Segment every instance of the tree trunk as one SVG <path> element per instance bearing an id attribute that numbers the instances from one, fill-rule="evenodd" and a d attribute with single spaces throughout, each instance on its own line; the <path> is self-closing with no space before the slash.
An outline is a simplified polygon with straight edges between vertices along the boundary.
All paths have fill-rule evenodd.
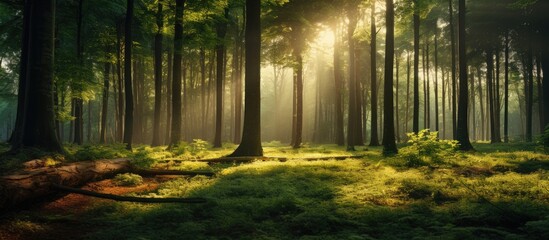
<path id="1" fill-rule="evenodd" d="M 489 119 L 490 137 L 491 143 L 497 143 L 496 137 L 495 134 L 495 108 L 494 97 L 495 99 L 494 92 L 493 75 L 494 69 L 493 54 L 491 49 L 489 49 L 486 53 L 487 71 L 486 82 L 488 94 L 488 103 L 487 101 L 488 107 L 487 107 L 489 114 Z"/>
<path id="2" fill-rule="evenodd" d="M 296 70 L 296 108 L 295 135 L 293 144 L 293 148 L 299 148 L 302 143 L 303 121 L 303 59 L 301 49 L 294 51 L 295 53 L 297 65 Z"/>
<path id="3" fill-rule="evenodd" d="M 542 124 L 543 128 L 547 128 L 549 124 L 549 79 L 547 76 L 549 72 L 549 50 L 546 46 L 542 53 L 542 68 L 544 75 L 542 81 L 542 85 L 543 91 L 542 100 L 544 120 L 544 123 Z"/>
<path id="4" fill-rule="evenodd" d="M 509 128 L 509 34 L 507 31 L 505 38 L 505 70 L 504 68 L 505 73 L 504 88 L 504 142 L 507 143 L 509 142 L 509 136 L 508 132 Z"/>
<path id="5" fill-rule="evenodd" d="M 357 14 L 356 9 L 349 9 L 348 14 L 349 23 L 348 24 L 348 32 L 349 56 L 349 81 L 348 85 L 349 89 L 349 110 L 348 117 L 347 140 L 347 151 L 355 151 L 356 139 L 355 133 L 357 134 L 356 129 L 357 111 L 356 80 L 356 74 L 355 70 L 356 66 L 355 57 L 355 41 L 353 38 L 354 33 L 357 23 Z"/>
<path id="6" fill-rule="evenodd" d="M 244 125 L 242 140 L 239 147 L 230 155 L 234 157 L 241 156 L 263 156 L 263 151 L 261 144 L 261 138 L 260 115 L 261 111 L 260 86 L 260 67 L 261 39 L 261 24 L 260 20 L 261 6 L 260 1 L 250 0 L 246 0 L 246 20 L 245 43 L 246 53 L 245 74 L 245 102 Z"/>
<path id="7" fill-rule="evenodd" d="M 414 13 L 413 17 L 414 31 L 414 88 L 413 93 L 414 91 L 413 108 L 414 108 L 413 113 L 413 132 L 418 134 L 419 130 L 419 50 L 419 30 L 420 24 L 419 11 L 418 0 L 414 0 Z"/>
<path id="8" fill-rule="evenodd" d="M 172 96 L 172 105 L 171 136 L 170 147 L 176 146 L 181 139 L 181 110 L 182 112 L 181 103 L 181 74 L 183 43 L 183 17 L 185 0 L 176 0 L 175 19 L 174 51 L 173 61 L 173 65 Z"/>
<path id="9" fill-rule="evenodd" d="M 335 127 L 335 143 L 339 146 L 343 146 L 345 143 L 344 137 L 343 108 L 342 98 L 343 94 L 342 81 L 343 76 L 342 72 L 340 59 L 341 57 L 340 48 L 340 44 L 337 32 L 337 24 L 334 24 L 333 28 L 335 41 L 334 42 L 334 57 L 333 61 L 334 71 L 335 108 L 335 118 L 336 122 Z"/>
<path id="10" fill-rule="evenodd" d="M 55 132 L 55 116 L 52 92 L 53 80 L 54 44 L 55 2 L 54 0 L 31 1 L 29 31 L 33 34 L 29 38 L 29 52 L 24 94 L 26 96 L 23 115 L 20 120 L 23 120 L 21 132 L 21 137 L 16 136 L 17 142 L 12 143 L 12 150 L 28 147 L 34 147 L 46 151 L 63 153 L 64 151 L 59 141 Z"/>
<path id="11" fill-rule="evenodd" d="M 383 152 L 386 156 L 398 153 L 395 141 L 394 116 L 393 75 L 394 65 L 394 7 L 393 0 L 386 0 L 386 8 L 387 6 L 386 15 L 386 48 L 385 69 L 384 92 L 384 113 L 383 136 Z"/>
<path id="12" fill-rule="evenodd" d="M 124 100 L 124 95 L 122 73 L 122 55 L 121 57 L 122 49 L 121 50 L 122 42 L 122 23 L 118 23 L 117 26 L 117 69 L 118 91 L 118 105 L 117 110 L 118 108 L 117 124 L 118 128 L 117 129 L 117 141 L 123 142 L 124 124 L 124 109 L 123 111 L 125 105 Z"/>
<path id="13" fill-rule="evenodd" d="M 173 59 L 172 52 L 168 50 L 167 59 L 167 70 L 166 93 L 166 123 L 165 144 L 169 144 L 171 141 L 171 136 L 172 116 L 173 116 L 172 111 L 173 107 L 172 96 L 173 72 Z"/>
<path id="14" fill-rule="evenodd" d="M 101 122 L 100 137 L 99 142 L 103 144 L 107 142 L 106 138 L 107 120 L 108 111 L 109 85 L 110 68 L 111 64 L 109 62 L 105 62 L 104 65 L 104 79 L 103 92 L 102 103 Z"/>
<path id="15" fill-rule="evenodd" d="M 527 51 L 526 58 L 525 64 L 526 62 L 526 77 L 525 81 L 526 113 L 526 130 L 525 134 L 527 142 L 532 142 L 533 140 L 533 82 L 533 55 L 531 45 Z"/>
<path id="16" fill-rule="evenodd" d="M 435 40 L 434 44 L 435 50 L 435 78 L 435 84 L 434 82 L 435 87 L 434 91 L 435 99 L 435 131 L 439 132 L 440 131 L 439 124 L 439 95 L 438 67 L 439 69 L 438 62 L 438 28 L 435 28 Z"/>
<path id="17" fill-rule="evenodd" d="M 124 143 L 127 144 L 126 148 L 131 150 L 132 146 L 133 128 L 133 119 L 134 111 L 132 91 L 133 87 L 132 86 L 132 28 L 133 14 L 134 0 L 127 0 L 127 8 L 125 26 L 125 64 L 124 73 L 125 95 L 125 112 L 124 127 L 125 125 L 124 134 Z"/>
<path id="18" fill-rule="evenodd" d="M 459 146 L 460 150 L 465 151 L 474 150 L 470 142 L 468 130 L 468 99 L 469 101 L 468 92 L 467 64 L 466 47 L 466 32 L 465 28 L 466 20 L 465 22 L 466 13 L 465 0 L 459 0 L 459 32 L 458 36 L 459 56 L 459 69 L 460 73 L 459 90 L 460 90 L 459 97 L 459 101 L 458 122 L 456 135 L 455 139 L 459 142 Z"/>
<path id="19" fill-rule="evenodd" d="M 162 107 L 162 47 L 163 36 L 162 32 L 163 26 L 162 0 L 159 0 L 158 3 L 156 18 L 157 31 L 155 37 L 154 44 L 154 79 L 155 95 L 154 112 L 153 133 L 152 146 L 157 146 L 161 145 L 160 134 L 161 109 Z"/>
<path id="20" fill-rule="evenodd" d="M 377 111 L 378 107 L 377 78 L 377 29 L 375 21 L 375 1 L 372 2 L 371 25 L 371 43 L 370 45 L 371 49 L 370 54 L 371 52 L 371 90 L 370 88 L 371 94 L 371 133 L 370 146 L 379 146 L 378 125 L 378 115 Z"/>
<path id="21" fill-rule="evenodd" d="M 452 0 L 449 0 L 449 25 L 450 29 L 451 47 L 451 53 L 452 71 L 451 69 L 452 77 L 452 82 L 451 80 L 452 86 L 452 129 L 453 137 L 456 138 L 457 130 L 456 118 L 457 108 L 456 103 L 457 99 L 457 95 L 456 74 L 456 58 L 455 47 L 456 49 L 453 17 L 453 9 Z"/>
<path id="22" fill-rule="evenodd" d="M 82 96 L 76 96 L 73 101 L 74 105 L 74 136 L 73 143 L 79 145 L 83 145 L 83 101 Z M 82 21 L 83 15 L 82 17 L 83 0 L 79 0 L 78 4 L 77 21 L 76 53 L 79 66 L 83 69 L 83 59 L 82 52 L 83 48 L 81 38 L 82 40 Z M 81 95 L 83 90 L 81 86 L 73 88 L 74 94 Z"/>
<path id="23" fill-rule="evenodd" d="M 220 148 L 222 145 L 222 133 L 223 111 L 224 72 L 225 58 L 225 46 L 224 42 L 227 29 L 227 24 L 225 20 L 221 20 L 218 24 L 217 29 L 217 37 L 220 42 L 216 47 L 216 54 L 217 58 L 216 63 L 216 113 L 215 136 L 213 144 L 214 148 Z M 228 9 L 225 9 L 225 17 L 228 18 Z"/>

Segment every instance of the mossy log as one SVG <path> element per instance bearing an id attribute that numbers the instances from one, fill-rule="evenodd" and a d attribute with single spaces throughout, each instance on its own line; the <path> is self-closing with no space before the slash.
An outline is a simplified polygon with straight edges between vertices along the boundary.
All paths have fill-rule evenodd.
<path id="1" fill-rule="evenodd" d="M 192 171 L 179 171 L 147 169 L 134 168 L 131 164 L 129 159 L 114 159 L 112 160 L 104 160 L 77 162 L 59 166 L 51 167 L 43 167 L 25 170 L 8 175 L 0 177 L 0 213 L 18 207 L 35 202 L 59 192 L 59 189 L 53 188 L 53 184 L 71 187 L 77 187 L 85 185 L 87 183 L 112 177 L 117 174 L 122 173 L 134 173 L 151 176 L 152 175 L 188 175 L 192 176 L 199 175 L 213 176 L 212 172 Z"/>

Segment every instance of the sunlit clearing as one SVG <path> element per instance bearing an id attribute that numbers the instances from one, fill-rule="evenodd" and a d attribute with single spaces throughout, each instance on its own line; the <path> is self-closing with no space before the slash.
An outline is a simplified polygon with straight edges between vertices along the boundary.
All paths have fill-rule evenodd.
<path id="1" fill-rule="evenodd" d="M 334 44 L 335 39 L 334 32 L 328 28 L 326 28 L 319 32 L 317 37 L 315 41 L 317 45 L 318 45 L 321 47 L 332 47 Z"/>

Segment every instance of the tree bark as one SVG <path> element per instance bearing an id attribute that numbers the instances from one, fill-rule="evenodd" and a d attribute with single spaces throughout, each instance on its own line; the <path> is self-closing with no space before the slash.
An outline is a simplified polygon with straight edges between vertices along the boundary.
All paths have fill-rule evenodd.
<path id="1" fill-rule="evenodd" d="M 260 115 L 261 111 L 260 73 L 261 35 L 261 20 L 260 22 L 261 6 L 260 1 L 252 0 L 246 0 L 246 17 L 245 44 L 246 51 L 245 76 L 245 101 L 244 128 L 241 142 L 237 149 L 230 155 L 234 157 L 241 156 L 263 156 L 263 151 L 261 144 L 261 129 L 260 125 L 261 121 Z"/>
<path id="2" fill-rule="evenodd" d="M 335 109 L 335 118 L 336 122 L 335 127 L 335 143 L 339 146 L 343 146 L 345 143 L 344 134 L 343 111 L 343 107 L 342 98 L 343 94 L 342 79 L 343 77 L 340 60 L 341 56 L 340 49 L 340 43 L 337 36 L 337 24 L 334 24 L 333 28 L 335 41 L 334 42 L 334 60 L 333 58 L 334 71 Z"/>
<path id="3" fill-rule="evenodd" d="M 162 0 L 158 0 L 156 19 L 157 31 L 155 35 L 154 46 L 154 77 L 155 95 L 154 112 L 153 133 L 152 146 L 157 146 L 161 145 L 160 134 L 161 109 L 162 107 L 162 52 L 163 36 L 162 32 L 163 28 L 163 9 Z"/>
<path id="4" fill-rule="evenodd" d="M 21 132 L 21 137 L 16 137 L 17 142 L 12 143 L 12 150 L 16 150 L 27 147 L 34 147 L 46 151 L 63 153 L 64 151 L 59 141 L 55 132 L 55 117 L 52 88 L 53 84 L 54 42 L 55 4 L 54 0 L 31 1 L 30 12 L 31 16 L 29 28 L 30 33 L 29 40 L 29 52 L 24 94 L 25 100 L 24 111 L 22 117 L 23 122 Z"/>
<path id="5" fill-rule="evenodd" d="M 219 42 L 216 48 L 216 58 L 217 56 L 216 65 L 216 120 L 215 129 L 214 148 L 220 148 L 222 145 L 222 133 L 223 111 L 223 101 L 224 81 L 225 73 L 224 75 L 225 57 L 226 48 L 225 45 L 225 37 L 227 30 L 227 25 L 226 20 L 228 16 L 228 7 L 225 11 L 225 19 L 221 20 L 218 24 L 217 29 L 217 37 Z"/>
<path id="6" fill-rule="evenodd" d="M 111 64 L 109 62 L 105 62 L 104 65 L 104 79 L 103 90 L 102 105 L 101 120 L 100 139 L 100 143 L 104 144 L 105 143 L 107 142 L 106 134 L 107 124 L 108 106 L 109 92 L 109 77 Z"/>
<path id="7" fill-rule="evenodd" d="M 394 105 L 393 82 L 394 58 L 394 5 L 393 0 L 386 0 L 386 41 L 386 48 L 385 69 L 384 92 L 384 113 L 383 136 L 383 153 L 386 155 L 392 155 L 398 153 L 395 141 L 394 114 Z"/>
<path id="8" fill-rule="evenodd" d="M 178 144 L 181 138 L 181 110 L 182 112 L 181 103 L 181 74 L 183 43 L 183 17 L 185 0 L 176 0 L 175 19 L 174 51 L 173 60 L 173 64 L 172 97 L 172 106 L 171 135 L 170 148 Z"/>
<path id="9" fill-rule="evenodd" d="M 125 26 L 125 66 L 124 70 L 125 100 L 125 112 L 124 127 L 125 125 L 124 134 L 124 143 L 127 144 L 126 148 L 131 150 L 132 146 L 133 128 L 133 119 L 134 111 L 132 91 L 133 87 L 132 86 L 132 35 L 133 10 L 134 6 L 134 0 L 127 0 L 127 8 Z"/>
<path id="10" fill-rule="evenodd" d="M 348 85 L 349 91 L 349 110 L 348 117 L 347 140 L 347 151 L 355 151 L 356 139 L 355 133 L 357 134 L 356 119 L 357 111 L 356 80 L 356 74 L 355 70 L 356 66 L 355 57 L 355 41 L 353 38 L 354 33 L 357 23 L 357 14 L 356 9 L 348 9 L 348 13 L 347 13 L 349 21 L 348 24 L 348 30 L 347 34 L 349 51 L 349 81 Z"/>
<path id="11" fill-rule="evenodd" d="M 466 45 L 466 32 L 465 28 L 466 20 L 466 11 L 465 0 L 459 0 L 459 13 L 458 17 L 459 21 L 458 47 L 459 57 L 459 72 L 460 70 L 459 91 L 460 89 L 459 98 L 458 123 L 455 138 L 459 143 L 459 149 L 463 151 L 467 151 L 474 150 L 470 142 L 469 136 L 468 125 L 468 102 L 469 98 L 468 93 L 469 88 L 468 87 L 467 66 Z"/>
<path id="12" fill-rule="evenodd" d="M 418 0 L 414 0 L 414 13 L 413 17 L 414 31 L 414 88 L 413 93 L 414 91 L 413 106 L 413 132 L 418 134 L 419 130 L 419 50 L 419 32 L 420 22 L 419 11 Z"/>
<path id="13" fill-rule="evenodd" d="M 377 75 L 377 29 L 375 21 L 375 1 L 372 2 L 371 24 L 370 28 L 371 34 L 371 43 L 370 45 L 371 49 L 370 54 L 371 52 L 371 85 L 370 89 L 371 93 L 371 133 L 370 146 L 379 146 L 378 125 L 378 115 L 377 111 L 379 106 L 378 105 L 378 98 Z"/>
<path id="14" fill-rule="evenodd" d="M 508 132 L 509 128 L 509 34 L 507 31 L 505 38 L 505 67 L 504 71 L 505 76 L 504 83 L 504 142 L 507 143 L 509 142 L 509 136 Z"/>
<path id="15" fill-rule="evenodd" d="M 452 72 L 451 70 L 452 76 L 452 82 L 451 80 L 452 86 L 452 122 L 453 136 L 455 139 L 457 132 L 457 126 L 456 121 L 457 117 L 457 108 L 456 104 L 457 98 L 456 73 L 456 55 L 455 50 L 456 46 L 455 41 L 455 36 L 453 18 L 453 9 L 452 0 L 449 0 L 449 23 L 451 43 L 451 52 Z"/>

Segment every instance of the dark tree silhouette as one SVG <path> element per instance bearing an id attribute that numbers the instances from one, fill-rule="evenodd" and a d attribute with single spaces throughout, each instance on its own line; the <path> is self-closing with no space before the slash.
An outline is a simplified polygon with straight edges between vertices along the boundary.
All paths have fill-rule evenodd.
<path id="1" fill-rule="evenodd" d="M 239 146 L 230 156 L 236 157 L 239 156 L 263 156 L 263 151 L 261 144 L 260 112 L 261 108 L 260 80 L 260 64 L 261 42 L 261 23 L 260 19 L 261 7 L 260 1 L 254 0 L 246 0 L 246 16 L 245 43 L 245 55 L 246 59 L 245 66 L 245 108 L 242 140 Z"/>
<path id="2" fill-rule="evenodd" d="M 413 132 L 418 134 L 419 130 L 419 50 L 419 29 L 420 25 L 419 8 L 419 4 L 418 0 L 414 0 L 414 12 L 413 16 L 414 34 L 414 72 L 413 95 L 414 93 L 413 100 Z"/>
<path id="3" fill-rule="evenodd" d="M 172 77 L 173 75 L 172 88 L 172 106 L 171 135 L 170 148 L 178 144 L 181 138 L 181 114 L 182 110 L 181 103 L 181 90 L 182 86 L 181 73 L 181 68 L 183 45 L 183 16 L 185 0 L 176 0 L 175 19 L 174 51 L 173 58 L 173 70 Z"/>
<path id="4" fill-rule="evenodd" d="M 377 83 L 377 69 L 376 65 L 377 61 L 377 40 L 376 42 L 377 34 L 377 29 L 375 21 L 375 1 L 373 1 L 371 8 L 371 41 L 370 45 L 371 49 L 371 85 L 370 89 L 371 93 L 371 135 L 370 146 L 379 146 L 378 125 L 378 112 L 377 114 L 378 106 L 378 97 L 377 90 L 378 92 Z"/>
<path id="5" fill-rule="evenodd" d="M 384 109 L 383 142 L 383 153 L 386 155 L 396 154 L 398 152 L 395 141 L 394 110 L 393 78 L 394 62 L 394 5 L 393 0 L 386 0 L 386 48 L 385 69 L 384 92 Z"/>
<path id="6" fill-rule="evenodd" d="M 458 31 L 459 31 L 458 38 L 459 69 L 459 102 L 458 111 L 457 128 L 455 138 L 459 143 L 460 150 L 465 151 L 474 150 L 469 140 L 468 121 L 468 102 L 469 98 L 468 89 L 467 64 L 466 47 L 466 33 L 465 29 L 466 19 L 465 20 L 466 11 L 465 0 L 459 0 Z"/>
<path id="7" fill-rule="evenodd" d="M 55 118 L 53 96 L 53 78 L 54 44 L 55 0 L 42 0 L 40 1 L 30 1 L 26 4 L 30 4 L 28 13 L 30 13 L 28 29 L 29 38 L 27 43 L 23 42 L 22 49 L 28 47 L 28 58 L 21 58 L 28 60 L 26 69 L 24 89 L 18 89 L 25 95 L 22 118 L 19 119 L 22 127 L 19 132 L 15 132 L 20 136 L 14 136 L 15 141 L 12 145 L 12 150 L 16 150 L 27 147 L 32 147 L 51 152 L 64 152 L 55 131 Z"/>
<path id="8" fill-rule="evenodd" d="M 225 55 L 226 49 L 224 41 L 227 30 L 227 24 L 226 20 L 228 16 L 228 7 L 225 11 L 225 17 L 217 21 L 219 21 L 216 28 L 218 43 L 216 47 L 216 107 L 215 136 L 213 144 L 214 148 L 220 148 L 222 145 L 222 133 L 223 111 L 223 97 L 224 75 Z"/>
<path id="9" fill-rule="evenodd" d="M 134 0 L 127 0 L 127 8 L 125 26 L 125 59 L 124 76 L 125 98 L 125 103 L 124 136 L 124 143 L 127 144 L 126 149 L 132 149 L 133 125 L 133 115 L 134 107 L 133 105 L 132 82 L 132 28 L 133 16 Z"/>
<path id="10" fill-rule="evenodd" d="M 159 0 L 157 9 L 156 18 L 157 31 L 155 35 L 154 44 L 154 77 L 155 97 L 154 110 L 153 133 L 152 146 L 156 146 L 161 145 L 160 132 L 160 125 L 162 94 L 162 60 L 163 36 L 162 32 L 163 24 L 163 9 L 162 0 Z"/>

